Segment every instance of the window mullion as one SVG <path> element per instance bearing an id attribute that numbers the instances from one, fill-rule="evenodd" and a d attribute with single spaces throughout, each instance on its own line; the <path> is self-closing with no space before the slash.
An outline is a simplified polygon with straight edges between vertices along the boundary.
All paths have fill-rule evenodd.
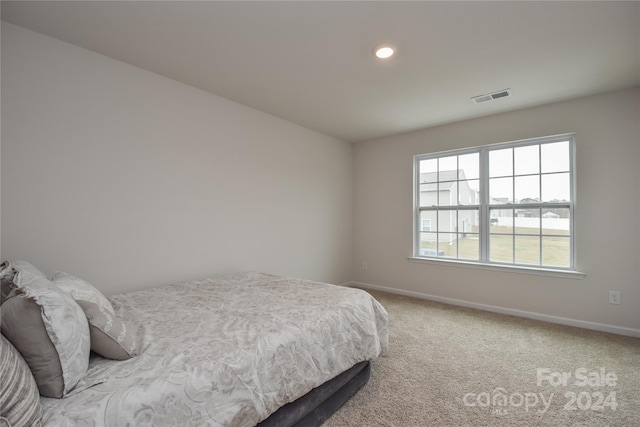
<path id="1" fill-rule="evenodd" d="M 542 217 L 543 211 L 542 204 L 539 209 L 539 265 L 543 265 L 543 249 L 542 251 L 543 243 L 543 224 Z M 542 146 L 538 144 L 538 172 L 539 192 L 538 190 L 540 204 L 543 199 L 542 188 Z"/>
<path id="2" fill-rule="evenodd" d="M 490 199 L 489 190 L 489 173 L 488 150 L 484 149 L 481 149 L 479 159 L 480 163 L 479 167 L 480 187 L 480 208 L 479 212 L 480 238 L 480 260 L 483 262 L 487 262 L 489 258 L 489 244 L 490 218 L 489 203 Z"/>
<path id="3" fill-rule="evenodd" d="M 515 155 L 515 151 L 513 147 L 511 147 L 511 154 L 512 158 L 511 161 L 512 169 L 511 173 L 512 187 L 512 197 L 511 197 L 513 205 L 515 206 L 516 202 L 516 197 L 515 199 L 516 191 L 515 168 L 516 168 Z M 514 207 L 513 211 L 512 233 L 511 237 L 512 245 L 512 263 L 515 263 L 516 257 L 516 242 L 515 238 L 516 234 L 516 210 Z"/>

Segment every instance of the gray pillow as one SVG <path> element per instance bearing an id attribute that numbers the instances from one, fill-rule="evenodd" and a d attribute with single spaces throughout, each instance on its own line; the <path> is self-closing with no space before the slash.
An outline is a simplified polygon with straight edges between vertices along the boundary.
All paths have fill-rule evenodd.
<path id="1" fill-rule="evenodd" d="M 45 278 L 40 277 L 26 270 L 19 270 L 14 279 L 17 295 L 2 304 L 2 332 L 22 354 L 32 371 L 41 394 L 48 397 L 63 397 L 73 390 L 87 374 L 90 349 L 90 339 L 88 323 L 83 311 L 77 303 Z"/>
<path id="2" fill-rule="evenodd" d="M 100 355 L 106 358 L 118 360 L 126 360 L 138 354 L 138 348 L 140 344 L 137 338 L 135 325 L 127 321 L 117 318 L 114 313 L 104 309 L 96 303 L 87 301 L 77 300 L 78 303 L 85 313 L 89 322 L 91 341 L 91 350 Z"/>
<path id="3" fill-rule="evenodd" d="M 62 397 L 64 390 L 64 383 L 62 375 L 62 369 L 57 351 L 47 333 L 46 328 L 42 319 L 41 308 L 34 300 L 18 295 L 5 303 L 2 307 L 2 315 L 1 319 L 2 333 L 20 352 L 28 364 L 37 384 L 40 394 L 49 397 Z"/>
<path id="4" fill-rule="evenodd" d="M 0 342 L 0 376 L 2 380 L 0 384 L 0 416 L 11 426 L 39 426 L 42 416 L 42 408 L 37 386 L 33 376 L 21 355 L 9 341 L 2 335 Z"/>

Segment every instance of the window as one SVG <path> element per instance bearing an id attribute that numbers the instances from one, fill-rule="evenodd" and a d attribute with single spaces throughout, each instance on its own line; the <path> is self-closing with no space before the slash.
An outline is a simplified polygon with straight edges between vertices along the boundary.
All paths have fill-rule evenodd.
<path id="1" fill-rule="evenodd" d="M 574 269 L 573 219 L 574 211 L 573 169 L 574 149 L 573 134 L 498 144 L 469 149 L 415 156 L 415 256 L 502 265 L 512 265 L 550 269 Z"/>

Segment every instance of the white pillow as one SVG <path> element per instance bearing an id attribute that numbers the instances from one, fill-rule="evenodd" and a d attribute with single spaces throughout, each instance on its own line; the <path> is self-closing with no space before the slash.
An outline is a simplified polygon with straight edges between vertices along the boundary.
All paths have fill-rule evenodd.
<path id="1" fill-rule="evenodd" d="M 72 297 L 76 301 L 87 301 L 96 304 L 103 311 L 113 315 L 114 311 L 112 304 L 99 290 L 89 283 L 81 279 L 64 272 L 55 272 L 52 281 L 57 286 L 68 295 Z"/>
<path id="2" fill-rule="evenodd" d="M 45 274 L 28 262 L 20 260 L 15 260 L 13 261 L 4 261 L 0 266 L 0 273 L 1 291 L 0 304 L 4 303 L 9 298 L 15 294 L 11 294 L 16 288 L 14 281 L 15 276 L 18 271 L 23 271 L 46 279 Z"/>
<path id="3" fill-rule="evenodd" d="M 91 350 L 107 358 L 119 360 L 128 359 L 138 354 L 139 341 L 140 337 L 136 333 L 136 325 L 118 318 L 115 314 L 112 304 L 100 291 L 87 282 L 69 274 L 61 272 L 55 272 L 52 282 L 68 295 L 72 297 L 84 312 L 89 323 L 91 342 Z"/>

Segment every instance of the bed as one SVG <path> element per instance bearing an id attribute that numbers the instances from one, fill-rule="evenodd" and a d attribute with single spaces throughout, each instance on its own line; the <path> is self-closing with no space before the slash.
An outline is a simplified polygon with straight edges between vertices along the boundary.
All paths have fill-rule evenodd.
<path id="1" fill-rule="evenodd" d="M 321 424 L 368 380 L 370 373 L 370 360 L 388 353 L 388 320 L 384 308 L 365 291 L 304 280 L 251 272 L 182 283 L 111 296 L 110 301 L 116 316 L 131 325 L 127 334 L 135 338 L 136 355 L 126 360 L 111 360 L 91 353 L 86 373 L 81 382 L 63 398 L 41 397 L 42 425 L 47 426 L 72 425 L 95 426 L 191 425 L 204 426 L 311 426 Z"/>

